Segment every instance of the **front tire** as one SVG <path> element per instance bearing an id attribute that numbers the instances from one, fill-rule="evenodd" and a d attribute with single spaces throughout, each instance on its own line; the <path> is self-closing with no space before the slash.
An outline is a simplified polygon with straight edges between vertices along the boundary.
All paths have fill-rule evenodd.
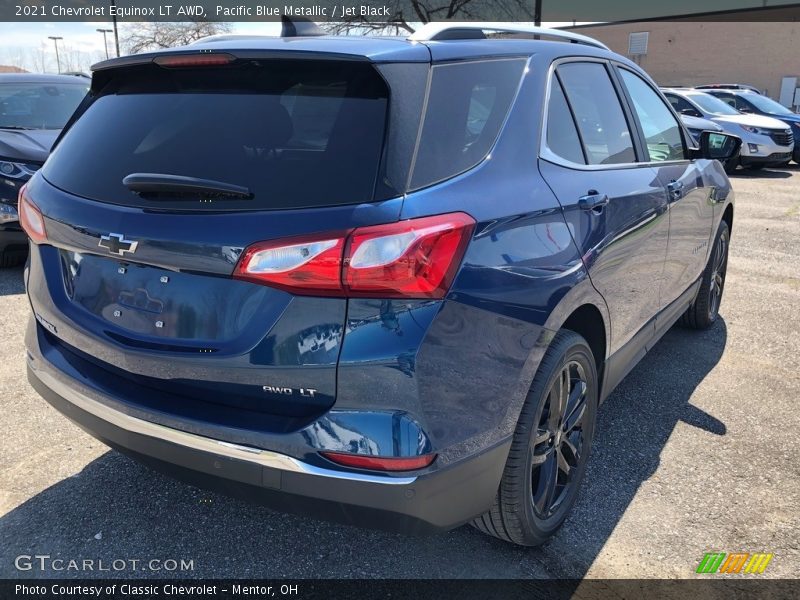
<path id="1" fill-rule="evenodd" d="M 598 378 L 593 354 L 584 338 L 573 332 L 563 329 L 554 338 L 543 359 L 529 391 L 519 419 L 502 479 L 492 509 L 472 522 L 473 526 L 485 533 L 506 541 L 525 546 L 540 545 L 552 537 L 564 522 L 574 503 L 584 475 L 594 433 L 598 392 Z"/>
<path id="2" fill-rule="evenodd" d="M 737 156 L 737 158 L 730 159 L 723 162 L 723 167 L 726 174 L 730 175 L 735 173 L 740 163 L 740 160 Z"/>
<path id="3" fill-rule="evenodd" d="M 701 286 L 695 299 L 682 317 L 682 323 L 690 328 L 699 329 L 706 329 L 713 325 L 716 321 L 723 292 L 726 277 L 730 236 L 730 230 L 727 222 L 723 220 L 721 223 L 715 239 L 714 246 L 703 274 Z"/>

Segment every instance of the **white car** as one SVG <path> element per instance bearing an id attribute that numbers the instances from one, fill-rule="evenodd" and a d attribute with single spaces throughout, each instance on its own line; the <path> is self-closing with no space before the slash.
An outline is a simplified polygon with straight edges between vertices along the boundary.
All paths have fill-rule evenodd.
<path id="1" fill-rule="evenodd" d="M 683 124 L 692 136 L 695 142 L 699 143 L 701 133 L 705 130 L 719 132 L 724 131 L 721 126 L 710 120 L 683 114 L 681 114 L 680 117 Z"/>
<path id="2" fill-rule="evenodd" d="M 726 171 L 731 172 L 740 164 L 745 167 L 759 169 L 769 165 L 785 165 L 791 161 L 794 145 L 791 129 L 783 122 L 773 118 L 760 115 L 744 114 L 714 96 L 698 90 L 679 88 L 663 88 L 662 92 L 679 114 L 707 119 L 721 126 L 725 132 L 738 136 L 743 140 L 739 158 L 728 161 L 725 165 Z"/>

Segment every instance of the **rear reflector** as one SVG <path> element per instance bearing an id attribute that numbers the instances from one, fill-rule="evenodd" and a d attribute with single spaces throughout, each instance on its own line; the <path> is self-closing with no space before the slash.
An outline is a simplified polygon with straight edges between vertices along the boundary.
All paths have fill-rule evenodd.
<path id="1" fill-rule="evenodd" d="M 28 197 L 26 193 L 27 184 L 20 189 L 18 203 L 18 210 L 20 221 L 20 225 L 34 243 L 47 243 L 47 238 L 44 220 L 42 214 L 38 208 Z"/>
<path id="2" fill-rule="evenodd" d="M 321 452 L 320 454 L 331 461 L 344 466 L 373 470 L 386 471 L 405 471 L 421 469 L 430 465 L 436 458 L 437 454 L 431 454 L 413 457 L 382 457 L 335 452 Z"/>
<path id="3" fill-rule="evenodd" d="M 194 67 L 219 66 L 229 64 L 235 61 L 236 57 L 226 53 L 200 53 L 196 54 L 185 54 L 161 56 L 155 58 L 153 62 L 159 66 L 171 68 L 186 67 Z"/>
<path id="4" fill-rule="evenodd" d="M 234 271 L 234 277 L 281 288 L 299 295 L 324 295 L 328 296 L 437 299 L 445 296 L 458 270 L 475 225 L 474 219 L 465 213 L 451 213 L 376 226 L 362 227 L 348 232 L 321 234 L 316 236 L 257 243 L 246 249 Z"/>

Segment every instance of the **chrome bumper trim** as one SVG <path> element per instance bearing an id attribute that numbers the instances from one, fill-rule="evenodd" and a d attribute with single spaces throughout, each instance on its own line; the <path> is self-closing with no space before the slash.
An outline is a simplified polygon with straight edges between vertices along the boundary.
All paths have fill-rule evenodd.
<path id="1" fill-rule="evenodd" d="M 45 385 L 65 399 L 79 408 L 126 431 L 169 442 L 181 446 L 227 458 L 253 463 L 269 468 L 314 476 L 385 485 L 407 485 L 416 481 L 417 477 L 395 477 L 343 472 L 311 465 L 286 455 L 271 451 L 209 438 L 178 430 L 125 414 L 87 396 L 43 370 L 35 368 L 29 357 L 29 363 L 34 373 Z"/>

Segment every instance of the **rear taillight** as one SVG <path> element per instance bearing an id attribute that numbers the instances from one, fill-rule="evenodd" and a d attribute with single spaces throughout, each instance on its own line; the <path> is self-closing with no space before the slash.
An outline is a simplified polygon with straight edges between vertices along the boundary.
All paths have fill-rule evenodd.
<path id="1" fill-rule="evenodd" d="M 447 293 L 460 264 L 475 225 L 474 219 L 463 213 L 451 213 L 381 225 L 358 228 L 348 233 L 318 235 L 311 238 L 296 238 L 254 244 L 245 250 L 234 272 L 234 277 L 277 287 L 302 295 L 397 298 L 442 298 Z"/>
<path id="2" fill-rule="evenodd" d="M 435 454 L 430 454 L 412 457 L 383 457 L 353 454 L 338 452 L 321 452 L 320 454 L 333 462 L 344 466 L 374 470 L 385 471 L 405 471 L 421 469 L 426 467 L 433 463 L 437 455 Z"/>
<path id="3" fill-rule="evenodd" d="M 277 242 L 266 242 L 254 244 L 245 250 L 234 273 L 235 277 L 294 291 L 304 290 L 311 294 L 320 295 L 339 295 L 342 291 L 340 276 L 346 234 L 334 234 L 323 237 L 283 239 Z"/>
<path id="4" fill-rule="evenodd" d="M 38 244 L 47 242 L 47 238 L 44 219 L 39 209 L 30 199 L 27 195 L 26 190 L 27 186 L 23 186 L 19 191 L 18 211 L 21 225 L 29 237 L 33 242 Z"/>
<path id="5" fill-rule="evenodd" d="M 473 219 L 463 212 L 416 219 L 397 223 L 356 229 L 349 237 L 347 255 L 343 278 L 344 285 L 350 295 L 357 296 L 440 298 L 445 295 L 459 266 L 475 223 Z"/>

